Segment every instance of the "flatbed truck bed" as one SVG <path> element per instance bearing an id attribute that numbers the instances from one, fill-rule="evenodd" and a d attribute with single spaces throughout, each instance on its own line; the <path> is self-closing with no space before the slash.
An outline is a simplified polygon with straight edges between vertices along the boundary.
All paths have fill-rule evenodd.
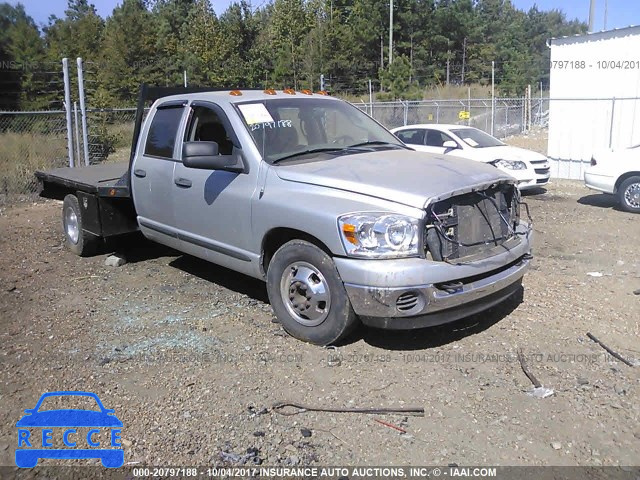
<path id="1" fill-rule="evenodd" d="M 61 187 L 77 191 L 107 196 L 116 196 L 110 191 L 115 189 L 118 193 L 117 197 L 128 197 L 128 187 L 124 193 L 123 188 L 127 184 L 123 181 L 128 169 L 128 162 L 119 162 L 107 163 L 84 167 L 63 167 L 45 171 L 36 171 L 35 175 L 41 184 L 42 190 L 45 191 Z"/>
<path id="2" fill-rule="evenodd" d="M 36 171 L 35 175 L 40 185 L 40 196 L 62 200 L 71 195 L 77 197 L 78 205 L 81 211 L 82 231 L 98 240 L 133 232 L 140 230 L 136 221 L 135 210 L 127 182 L 128 162 L 115 162 L 83 167 L 65 167 L 44 171 Z"/>

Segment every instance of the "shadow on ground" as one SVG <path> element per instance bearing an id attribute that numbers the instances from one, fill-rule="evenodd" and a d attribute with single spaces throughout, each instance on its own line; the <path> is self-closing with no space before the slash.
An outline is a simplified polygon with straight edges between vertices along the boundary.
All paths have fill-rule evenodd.
<path id="1" fill-rule="evenodd" d="M 543 187 L 536 187 L 529 190 L 522 191 L 522 197 L 530 197 L 538 195 L 546 194 L 547 193 L 547 189 Z"/>
<path id="2" fill-rule="evenodd" d="M 578 199 L 578 203 L 582 205 L 592 206 L 597 207 L 617 210 L 621 210 L 620 209 L 615 197 L 612 195 L 599 193 L 593 194 L 586 195 Z"/>
<path id="3" fill-rule="evenodd" d="M 483 332 L 502 320 L 517 308 L 524 298 L 524 288 L 520 287 L 513 295 L 502 303 L 484 312 L 450 323 L 433 327 L 401 331 L 377 329 L 369 327 L 361 326 L 340 345 L 346 345 L 363 341 L 371 345 L 390 350 L 418 350 L 439 347 L 462 339 L 468 336 Z M 124 254 L 129 262 L 134 263 L 166 256 L 176 256 L 169 262 L 170 266 L 184 272 L 269 305 L 265 282 L 188 255 L 184 255 L 170 248 L 140 238 L 126 243 L 126 247 L 118 250 Z"/>
<path id="4" fill-rule="evenodd" d="M 109 240 L 104 247 L 104 253 L 113 252 L 124 255 L 128 263 L 137 263 L 159 258 L 164 257 L 169 257 L 182 255 L 181 253 L 168 247 L 146 239 L 141 233 L 137 232 Z"/>
<path id="5" fill-rule="evenodd" d="M 259 280 L 214 264 L 186 255 L 182 255 L 170 262 L 169 265 L 180 270 L 227 289 L 247 296 L 264 303 L 269 303 L 265 283 Z"/>

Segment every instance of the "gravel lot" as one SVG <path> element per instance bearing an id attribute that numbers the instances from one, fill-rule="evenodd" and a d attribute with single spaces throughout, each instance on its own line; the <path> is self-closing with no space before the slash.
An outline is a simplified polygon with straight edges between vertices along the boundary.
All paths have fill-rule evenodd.
<path id="1" fill-rule="evenodd" d="M 292 465 L 637 465 L 640 457 L 640 371 L 610 357 L 585 335 L 590 332 L 626 358 L 640 360 L 640 296 L 632 293 L 640 288 L 640 217 L 619 211 L 609 197 L 591 193 L 578 182 L 556 181 L 544 192 L 526 197 L 535 221 L 535 266 L 525 278 L 523 295 L 489 312 L 442 327 L 406 332 L 386 332 L 362 328 L 347 342 L 334 350 L 304 344 L 287 336 L 273 319 L 263 283 L 141 241 L 118 247 L 130 260 L 121 268 L 104 266 L 105 255 L 82 260 L 64 249 L 60 225 L 60 202 L 44 200 L 0 209 L 0 383 L 0 457 L 2 465 L 13 465 L 17 419 L 47 390 L 85 390 L 95 392 L 124 422 L 125 461 L 151 465 L 238 465 L 243 464 Z M 269 409 L 281 399 L 324 407 L 425 407 L 425 417 L 311 412 L 286 417 Z M 531 385 L 516 358 L 517 348 L 522 348 L 532 373 L 555 394 L 545 399 L 530 397 Z M 406 430 L 405 434 L 378 422 L 377 418 Z"/>

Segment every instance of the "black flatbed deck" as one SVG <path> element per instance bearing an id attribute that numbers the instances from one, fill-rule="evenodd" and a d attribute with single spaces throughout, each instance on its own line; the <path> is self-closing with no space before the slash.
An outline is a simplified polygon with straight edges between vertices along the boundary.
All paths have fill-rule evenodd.
<path id="1" fill-rule="evenodd" d="M 101 195 L 110 196 L 124 197 L 128 196 L 128 189 L 126 181 L 126 175 L 128 168 L 128 162 L 120 162 L 106 163 L 97 165 L 71 168 L 72 167 L 63 167 L 45 171 L 38 171 L 34 174 L 44 185 L 49 184 L 62 186 L 74 190 Z M 117 193 L 108 193 L 112 190 Z"/>

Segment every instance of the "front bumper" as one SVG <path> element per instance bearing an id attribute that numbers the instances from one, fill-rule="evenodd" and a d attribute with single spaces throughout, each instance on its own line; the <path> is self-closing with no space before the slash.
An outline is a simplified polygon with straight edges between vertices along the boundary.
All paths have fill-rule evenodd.
<path id="1" fill-rule="evenodd" d="M 518 187 L 520 191 L 531 189 L 533 189 L 547 185 L 550 179 L 550 166 L 548 161 L 532 161 L 530 166 L 525 170 L 516 170 L 504 169 L 502 170 L 516 178 Z"/>
<path id="2" fill-rule="evenodd" d="M 542 175 L 537 175 L 537 173 L 533 179 L 520 182 L 519 181 L 517 185 L 520 191 L 528 190 L 537 188 L 542 187 L 548 184 L 550 179 L 550 174 Z"/>
<path id="3" fill-rule="evenodd" d="M 482 260 L 458 265 L 417 258 L 379 261 L 335 258 L 336 264 L 355 312 L 365 324 L 386 329 L 407 329 L 418 328 L 446 323 L 477 313 L 500 303 L 519 289 L 522 279 L 530 264 L 532 232 L 528 237 L 521 236 L 519 244 L 504 252 Z"/>

